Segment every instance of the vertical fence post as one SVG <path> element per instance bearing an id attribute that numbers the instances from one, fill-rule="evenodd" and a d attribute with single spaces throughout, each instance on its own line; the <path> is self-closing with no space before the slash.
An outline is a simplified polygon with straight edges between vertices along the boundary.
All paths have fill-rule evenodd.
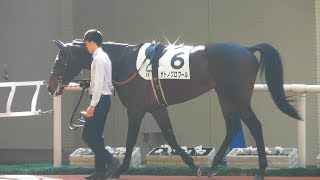
<path id="1" fill-rule="evenodd" d="M 298 95 L 298 103 L 297 105 L 299 114 L 301 117 L 301 121 L 298 121 L 298 148 L 299 162 L 299 166 L 302 167 L 306 167 L 306 99 L 307 85 L 303 84 L 292 84 L 292 92 Z"/>
<path id="2" fill-rule="evenodd" d="M 302 167 L 306 167 L 306 95 L 305 93 L 297 95 L 299 96 L 298 105 L 299 111 L 301 118 L 302 121 L 299 121 L 298 124 L 298 144 L 299 162 L 299 166 Z"/>
<path id="3" fill-rule="evenodd" d="M 62 159 L 61 152 L 62 148 L 61 147 L 61 126 L 61 95 L 57 96 L 55 96 L 53 101 L 54 107 L 54 167 L 60 167 L 61 165 L 61 157 Z"/>

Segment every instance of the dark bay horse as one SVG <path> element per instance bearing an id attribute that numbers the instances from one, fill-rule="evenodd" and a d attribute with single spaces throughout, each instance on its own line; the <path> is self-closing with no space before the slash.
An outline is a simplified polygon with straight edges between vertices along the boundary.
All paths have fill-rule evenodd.
<path id="1" fill-rule="evenodd" d="M 254 113 L 251 107 L 251 99 L 257 74 L 259 69 L 264 76 L 273 100 L 280 111 L 295 119 L 300 119 L 299 115 L 292 105 L 290 105 L 285 95 L 283 87 L 283 70 L 281 57 L 277 50 L 270 45 L 264 43 L 251 47 L 246 47 L 231 43 L 219 43 L 194 47 L 189 57 L 190 75 L 190 80 L 161 80 L 164 93 L 169 105 L 185 102 L 198 96 L 212 89 L 216 91 L 224 118 L 226 125 L 226 136 L 215 157 L 210 169 L 209 176 L 213 176 L 218 165 L 222 159 L 233 138 L 239 130 L 241 120 L 245 123 L 256 142 L 259 159 L 259 169 L 254 179 L 263 179 L 266 167 L 268 166 L 266 156 L 261 124 Z M 159 106 L 154 95 L 150 81 L 143 79 L 140 75 L 132 76 L 137 73 L 136 64 L 137 53 L 143 44 L 133 45 L 114 43 L 104 43 L 102 48 L 109 56 L 112 62 L 113 71 L 112 76 L 114 82 L 128 81 L 122 84 L 114 83 L 117 92 L 122 103 L 127 108 L 128 122 L 128 129 L 126 145 L 126 152 L 124 160 L 120 168 L 113 173 L 113 177 L 118 177 L 129 168 L 132 152 L 136 142 L 142 119 L 147 112 L 152 114 L 162 131 L 164 137 L 170 146 L 176 150 L 183 160 L 197 175 L 201 175 L 202 171 L 201 168 L 195 165 L 192 158 L 184 152 L 178 144 L 173 131 L 166 106 Z M 91 55 L 87 52 L 83 43 L 76 43 L 74 42 L 65 44 L 60 41 L 55 41 L 56 45 L 60 48 L 48 83 L 48 90 L 50 94 L 60 95 L 63 91 L 63 88 L 80 73 L 81 69 L 90 69 L 91 60 Z M 259 62 L 253 53 L 257 51 L 261 54 Z"/>

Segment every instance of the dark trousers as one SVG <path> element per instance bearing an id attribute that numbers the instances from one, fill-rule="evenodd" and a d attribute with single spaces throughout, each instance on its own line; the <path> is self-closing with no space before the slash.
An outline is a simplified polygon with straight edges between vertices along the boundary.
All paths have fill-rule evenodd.
<path id="1" fill-rule="evenodd" d="M 93 152 L 95 156 L 95 168 L 97 172 L 102 172 L 106 171 L 106 163 L 111 163 L 113 159 L 113 157 L 109 151 L 105 149 L 104 141 L 103 136 L 103 132 L 108 112 L 109 112 L 111 104 L 110 97 L 109 95 L 102 95 L 98 103 L 95 108 L 94 115 L 93 117 L 87 119 L 84 125 L 84 127 L 82 133 L 82 138 L 85 143 L 90 147 Z"/>

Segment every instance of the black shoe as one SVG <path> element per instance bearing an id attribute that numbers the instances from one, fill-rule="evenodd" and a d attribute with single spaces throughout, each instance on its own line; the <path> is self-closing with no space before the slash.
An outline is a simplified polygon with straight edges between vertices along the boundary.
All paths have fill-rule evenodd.
<path id="1" fill-rule="evenodd" d="M 106 178 L 106 172 L 96 172 L 86 177 L 85 178 L 85 179 L 90 180 L 105 180 Z"/>
<path id="2" fill-rule="evenodd" d="M 120 167 L 121 163 L 118 159 L 114 158 L 111 164 L 109 166 L 108 164 L 106 175 L 106 177 L 111 177 L 115 171 L 116 170 Z"/>

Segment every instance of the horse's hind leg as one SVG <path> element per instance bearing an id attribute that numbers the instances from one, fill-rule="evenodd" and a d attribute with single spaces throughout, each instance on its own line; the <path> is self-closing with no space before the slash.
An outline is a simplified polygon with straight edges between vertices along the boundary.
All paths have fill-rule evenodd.
<path id="1" fill-rule="evenodd" d="M 258 153 L 259 161 L 259 170 L 258 174 L 254 177 L 254 180 L 263 180 L 266 167 L 268 166 L 265 149 L 264 141 L 262 131 L 262 127 L 260 122 L 254 113 L 251 107 L 250 106 L 246 109 L 248 110 L 243 111 L 241 114 L 242 121 L 246 124 L 250 132 L 254 138 L 255 139 Z"/>
<path id="2" fill-rule="evenodd" d="M 196 172 L 198 176 L 201 176 L 202 172 L 201 168 L 195 165 L 193 159 L 183 150 L 181 148 L 178 144 L 175 137 L 167 110 L 166 108 L 161 108 L 157 110 L 152 112 L 151 113 L 155 119 L 157 123 L 162 131 L 163 135 L 165 139 L 172 148 L 175 149 L 176 153 L 178 153 L 181 157 L 184 162 L 195 172 Z"/>
<path id="3" fill-rule="evenodd" d="M 222 112 L 226 123 L 226 135 L 224 140 L 217 153 L 214 158 L 210 171 L 208 174 L 209 178 L 210 177 L 215 175 L 215 171 L 218 165 L 222 160 L 232 140 L 240 129 L 241 127 L 240 112 L 236 111 L 239 109 L 235 108 L 234 109 L 233 103 L 229 103 L 228 99 L 224 98 L 223 96 L 218 94 L 219 100 L 221 107 Z"/>
<path id="4" fill-rule="evenodd" d="M 120 177 L 121 174 L 129 169 L 129 167 L 133 150 L 134 146 L 135 146 L 140 128 L 141 123 L 144 116 L 146 112 L 129 110 L 127 111 L 128 121 L 128 129 L 126 145 L 126 152 L 123 161 L 121 165 L 112 175 L 112 177 Z"/>

